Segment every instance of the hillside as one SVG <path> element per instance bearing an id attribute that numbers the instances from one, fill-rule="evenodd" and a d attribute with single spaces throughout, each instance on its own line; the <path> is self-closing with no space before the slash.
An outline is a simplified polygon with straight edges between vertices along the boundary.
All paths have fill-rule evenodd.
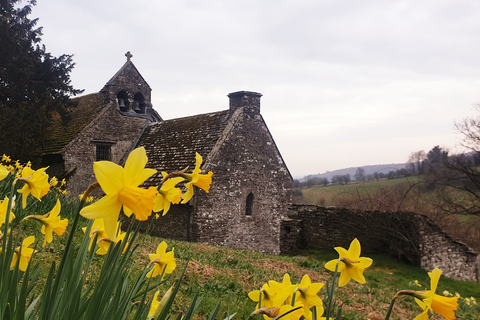
<path id="1" fill-rule="evenodd" d="M 308 175 L 301 179 L 298 180 L 302 181 L 306 181 L 313 178 L 328 178 L 330 181 L 333 176 L 338 175 L 344 175 L 349 174 L 353 177 L 355 173 L 358 168 L 363 168 L 366 175 L 370 174 L 374 174 L 375 172 L 387 174 L 388 172 L 393 171 L 400 169 L 405 168 L 407 164 L 405 163 L 398 163 L 396 164 L 390 164 L 370 165 L 358 167 L 353 167 L 335 170 L 333 171 L 327 171 L 323 173 L 314 174 Z"/>

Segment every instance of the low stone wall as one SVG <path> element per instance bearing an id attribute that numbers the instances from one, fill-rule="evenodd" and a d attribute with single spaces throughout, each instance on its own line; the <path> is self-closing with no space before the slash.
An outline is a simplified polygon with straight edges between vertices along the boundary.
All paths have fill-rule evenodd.
<path id="1" fill-rule="evenodd" d="M 348 247 L 352 239 L 358 238 L 362 246 L 362 253 L 385 253 L 402 260 L 430 271 L 434 268 L 442 269 L 444 275 L 451 278 L 472 281 L 476 280 L 479 266 L 476 253 L 462 243 L 455 241 L 445 233 L 428 218 L 419 214 L 407 212 L 390 213 L 377 211 L 365 212 L 333 208 L 327 208 L 310 205 L 291 205 L 287 213 L 288 218 L 283 220 L 281 226 L 281 240 L 280 249 L 282 254 L 293 254 L 303 249 L 331 249 L 337 246 Z"/>

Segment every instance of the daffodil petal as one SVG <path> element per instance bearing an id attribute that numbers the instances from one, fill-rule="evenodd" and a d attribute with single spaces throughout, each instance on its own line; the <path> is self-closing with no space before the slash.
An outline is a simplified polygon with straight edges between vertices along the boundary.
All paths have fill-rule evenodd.
<path id="1" fill-rule="evenodd" d="M 112 162 L 108 161 L 98 161 L 93 164 L 95 176 L 97 180 L 104 192 L 108 195 L 118 193 L 122 189 L 123 185 L 123 181 L 124 169 L 120 166 Z"/>
<path id="2" fill-rule="evenodd" d="M 165 253 L 168 246 L 166 242 L 164 241 L 162 241 L 157 248 L 156 253 L 157 255 L 161 255 L 161 254 Z"/>
<path id="3" fill-rule="evenodd" d="M 442 271 L 441 270 L 436 268 L 431 272 L 428 273 L 428 274 L 431 279 L 431 285 L 430 289 L 433 293 L 436 291 L 439 280 L 442 273 Z"/>
<path id="4" fill-rule="evenodd" d="M 350 274 L 348 269 L 346 269 L 340 274 L 338 286 L 341 287 L 345 286 L 350 280 L 351 278 Z"/>
<path id="5" fill-rule="evenodd" d="M 334 249 L 337 251 L 340 257 L 348 257 L 349 255 L 349 253 L 345 248 L 341 247 L 335 247 Z"/>
<path id="6" fill-rule="evenodd" d="M 125 171 L 125 183 L 128 185 L 132 185 L 137 186 L 145 180 L 140 180 L 139 184 L 134 184 L 134 182 L 138 176 L 142 175 L 142 171 L 143 171 L 148 161 L 146 154 L 145 147 L 141 147 L 137 148 L 130 153 L 128 157 L 124 167 Z"/>
<path id="7" fill-rule="evenodd" d="M 359 263 L 356 263 L 356 267 L 360 269 L 365 269 L 371 266 L 373 262 L 374 261 L 370 258 L 365 257 L 361 257 L 358 259 Z"/>
<path id="8" fill-rule="evenodd" d="M 348 251 L 348 257 L 353 260 L 357 260 L 360 257 L 361 249 L 360 243 L 356 237 L 351 243 L 349 248 Z"/>
<path id="9" fill-rule="evenodd" d="M 356 267 L 352 267 L 354 268 L 349 268 L 350 275 L 352 279 L 358 282 L 358 283 L 365 284 L 366 282 L 365 278 L 361 270 Z"/>
<path id="10" fill-rule="evenodd" d="M 103 219 L 108 216 L 112 215 L 116 216 L 118 221 L 118 216 L 122 205 L 118 201 L 116 196 L 109 196 L 107 195 L 102 198 L 96 202 L 83 208 L 80 212 L 81 215 L 87 219 L 93 220 L 96 219 Z"/>

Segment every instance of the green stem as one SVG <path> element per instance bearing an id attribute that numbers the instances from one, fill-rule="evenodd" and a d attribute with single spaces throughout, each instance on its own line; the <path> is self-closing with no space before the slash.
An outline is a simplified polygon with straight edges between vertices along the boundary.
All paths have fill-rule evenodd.
<path id="1" fill-rule="evenodd" d="M 84 194 L 80 202 L 76 211 L 75 218 L 70 231 L 69 237 L 66 244 L 64 251 L 62 255 L 62 259 L 59 265 L 57 273 L 50 296 L 55 297 L 59 286 L 62 279 L 62 275 L 66 259 L 69 251 L 72 244 L 74 235 L 77 228 L 78 223 L 80 216 L 80 212 L 86 202 L 86 200 L 93 190 L 99 187 L 98 181 L 90 186 Z M 44 314 L 49 315 L 49 311 Z M 49 309 L 48 305 L 46 309 Z"/>
<path id="2" fill-rule="evenodd" d="M 8 202 L 6 215 L 6 219 L 4 229 L 4 233 L 3 233 L 5 238 L 2 244 L 2 251 L 5 252 L 6 248 L 6 241 L 8 233 L 9 226 L 10 214 L 12 206 L 12 200 L 16 182 L 17 180 L 15 179 L 12 184 L 9 196 L 8 197 Z"/>
<path id="3" fill-rule="evenodd" d="M 396 300 L 395 296 L 392 300 L 387 313 L 385 319 L 385 320 L 389 320 L 391 313 L 393 309 L 394 304 Z"/>
<path id="4" fill-rule="evenodd" d="M 332 281 L 330 294 L 328 298 L 329 298 L 328 303 L 326 314 L 326 319 L 330 319 L 331 313 L 332 304 L 335 290 L 336 285 L 336 281 L 340 259 L 338 259 L 337 262 L 334 274 L 333 275 Z"/>

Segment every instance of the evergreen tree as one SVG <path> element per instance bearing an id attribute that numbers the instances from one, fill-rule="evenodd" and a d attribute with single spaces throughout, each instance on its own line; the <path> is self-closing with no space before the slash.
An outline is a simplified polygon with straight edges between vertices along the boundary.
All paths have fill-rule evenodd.
<path id="1" fill-rule="evenodd" d="M 45 129 L 48 127 L 52 112 L 58 113 L 66 120 L 65 108 L 70 102 L 70 97 L 83 91 L 74 89 L 71 83 L 70 74 L 74 66 L 71 55 L 52 56 L 41 43 L 42 27 L 36 27 L 39 19 L 28 19 L 36 0 L 28 0 L 26 5 L 21 5 L 22 0 L 0 0 L 0 141 L 1 145 L 0 152 L 22 161 L 33 160 L 40 155 L 45 139 Z"/>

